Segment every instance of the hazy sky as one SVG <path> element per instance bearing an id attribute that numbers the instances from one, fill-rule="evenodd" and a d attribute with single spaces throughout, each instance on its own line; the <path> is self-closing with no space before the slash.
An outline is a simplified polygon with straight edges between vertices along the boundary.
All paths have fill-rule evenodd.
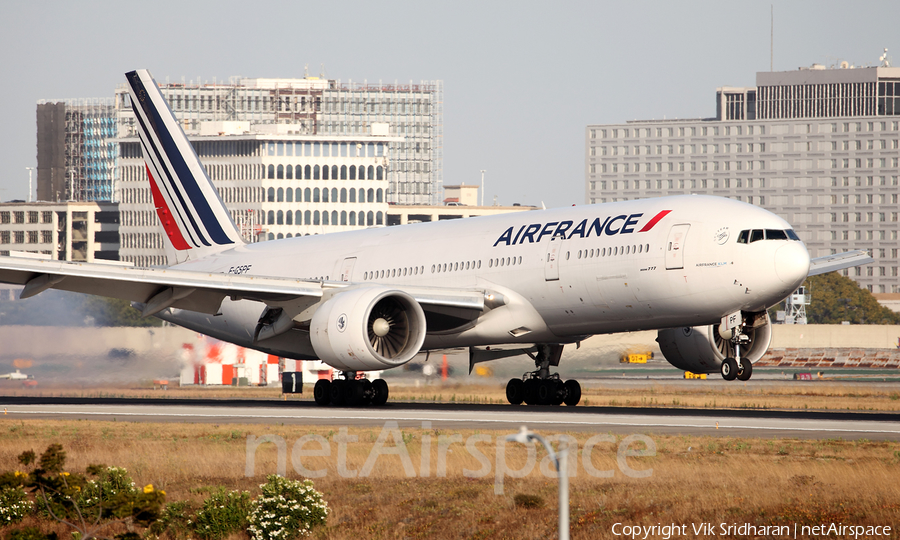
<path id="1" fill-rule="evenodd" d="M 900 19 L 900 2 L 793 1 L 579 2 L 414 2 L 341 0 L 337 2 L 129 1 L 62 2 L 5 0 L 0 6 L 0 119 L 0 200 L 26 198 L 29 166 L 36 166 L 35 110 L 38 99 L 110 97 L 126 71 L 147 67 L 157 80 L 228 80 L 230 76 L 302 78 L 306 64 L 314 76 L 324 67 L 327 78 L 358 81 L 444 80 L 444 183 L 479 183 L 481 169 L 486 169 L 486 202 L 540 204 L 550 207 L 584 203 L 584 133 L 586 124 L 657 118 L 690 118 L 714 116 L 716 86 L 754 86 L 756 72 L 770 69 L 770 5 L 775 5 L 774 70 L 792 70 L 815 63 L 832 64 L 838 60 L 875 65 L 885 46 L 900 55 L 896 24 Z"/>

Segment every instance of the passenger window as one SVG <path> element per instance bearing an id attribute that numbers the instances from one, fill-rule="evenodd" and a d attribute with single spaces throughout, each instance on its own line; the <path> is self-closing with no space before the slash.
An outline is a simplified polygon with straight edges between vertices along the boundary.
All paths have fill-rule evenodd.
<path id="1" fill-rule="evenodd" d="M 752 230 L 751 234 L 750 243 L 756 242 L 764 239 L 764 231 L 762 230 Z"/>
<path id="2" fill-rule="evenodd" d="M 748 243 L 750 231 L 748 230 L 742 230 L 739 234 L 737 241 L 737 243 L 742 244 L 746 244 Z"/>
<path id="3" fill-rule="evenodd" d="M 769 240 L 788 240 L 787 235 L 784 230 L 766 230 L 766 238 Z"/>

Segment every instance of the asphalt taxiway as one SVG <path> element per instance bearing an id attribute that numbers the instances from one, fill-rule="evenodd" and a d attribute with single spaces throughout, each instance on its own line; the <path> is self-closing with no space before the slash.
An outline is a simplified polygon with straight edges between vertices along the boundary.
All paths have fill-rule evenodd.
<path id="1" fill-rule="evenodd" d="M 35 419 L 159 422 L 319 425 L 377 427 L 394 420 L 404 427 L 429 427 L 445 429 L 480 429 L 517 430 L 522 424 L 536 430 L 674 434 L 773 438 L 900 440 L 900 414 L 835 411 L 812 411 L 642 408 L 632 407 L 533 407 L 502 405 L 391 403 L 377 408 L 351 408 L 319 407 L 307 401 L 172 399 L 73 398 L 0 397 L 3 420 L 16 421 Z"/>

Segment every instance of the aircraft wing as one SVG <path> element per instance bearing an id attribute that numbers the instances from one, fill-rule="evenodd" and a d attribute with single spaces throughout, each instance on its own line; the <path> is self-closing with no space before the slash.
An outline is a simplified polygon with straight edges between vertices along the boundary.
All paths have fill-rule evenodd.
<path id="1" fill-rule="evenodd" d="M 256 300 L 273 307 L 281 307 L 289 304 L 311 306 L 317 303 L 328 290 L 355 285 L 350 282 L 324 282 L 285 278 L 198 272 L 164 268 L 139 268 L 93 263 L 76 263 L 51 260 L 13 257 L 0 257 L 0 282 L 25 286 L 20 298 L 28 298 L 50 288 L 122 299 L 143 304 L 143 316 L 149 316 L 169 307 L 173 307 L 210 314 L 216 314 L 224 298 Z M 471 311 L 473 320 L 484 308 L 485 292 L 425 287 L 397 287 L 412 296 L 426 309 Z"/>
<path id="2" fill-rule="evenodd" d="M 868 252 L 861 250 L 856 250 L 810 259 L 809 276 L 817 275 L 847 268 L 868 264 L 874 262 L 874 258 L 871 257 Z"/>

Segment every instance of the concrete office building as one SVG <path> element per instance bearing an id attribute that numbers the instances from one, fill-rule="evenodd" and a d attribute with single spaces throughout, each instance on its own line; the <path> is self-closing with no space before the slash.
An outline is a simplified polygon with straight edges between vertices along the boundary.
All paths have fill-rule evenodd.
<path id="1" fill-rule="evenodd" d="M 632 121 L 620 124 L 586 126 L 585 202 L 596 203 L 690 193 L 724 196 L 764 207 L 790 221 L 814 257 L 854 249 L 867 249 L 876 260 L 874 264 L 843 271 L 874 293 L 900 293 L 900 220 L 900 69 L 888 66 L 859 68 L 814 66 L 788 72 L 759 72 L 756 88 L 718 88 L 716 96 L 716 117 L 695 119 Z"/>
<path id="2" fill-rule="evenodd" d="M 250 131 L 248 122 L 202 122 L 200 134 L 188 137 L 245 240 L 252 242 L 386 225 L 389 164 L 387 148 L 399 138 L 384 135 L 347 137 L 292 134 L 293 124 L 272 124 L 268 134 Z M 121 139 L 119 206 L 121 214 L 121 260 L 144 266 L 165 265 L 164 238 L 156 216 L 140 144 L 136 138 Z"/>
<path id="3" fill-rule="evenodd" d="M 37 199 L 43 201 L 100 201 L 111 202 L 114 197 L 118 148 L 116 110 L 112 98 L 98 99 L 42 100 L 37 104 Z"/>
<path id="4" fill-rule="evenodd" d="M 90 262 L 106 260 L 118 261 L 119 243 L 119 234 L 118 230 L 119 216 L 117 205 L 112 203 L 80 202 L 49 203 L 45 202 L 31 203 L 0 203 L 0 255 L 6 256 L 13 252 L 21 252 L 42 255 L 55 260 Z"/>

